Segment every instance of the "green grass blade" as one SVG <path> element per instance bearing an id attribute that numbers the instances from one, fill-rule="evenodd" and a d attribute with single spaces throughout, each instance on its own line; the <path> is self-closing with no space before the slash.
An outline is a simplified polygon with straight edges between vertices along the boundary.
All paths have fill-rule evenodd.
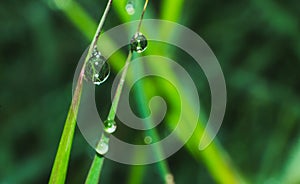
<path id="1" fill-rule="evenodd" d="M 104 157 L 98 154 L 97 153 L 94 157 L 92 164 L 89 171 L 88 175 L 86 179 L 85 184 L 97 184 L 99 182 L 100 176 L 101 171 L 104 160 Z"/>
<path id="2" fill-rule="evenodd" d="M 124 67 L 121 78 L 119 81 L 118 86 L 115 93 L 109 113 L 107 119 L 114 120 L 119 102 L 125 80 L 125 78 L 127 74 L 127 70 L 132 57 L 132 51 L 129 51 Z M 98 183 L 100 175 L 100 173 L 99 173 L 101 170 L 103 161 L 103 157 L 97 154 L 96 154 L 89 172 L 88 175 L 86 182 L 86 183 L 90 182 L 91 183 Z M 147 5 L 148 1 L 149 0 L 146 0 L 145 3 L 144 10 L 141 17 L 140 22 L 141 23 L 143 18 L 143 14 Z M 109 138 L 110 134 L 109 133 L 107 138 L 109 141 Z M 138 29 L 138 31 L 140 27 L 139 25 Z"/>
<path id="3" fill-rule="evenodd" d="M 125 78 L 127 74 L 127 70 L 132 57 L 132 52 L 130 51 L 127 58 L 125 63 L 124 70 L 123 70 L 121 78 L 118 84 L 118 86 L 116 90 L 115 95 L 113 99 L 111 108 L 108 115 L 108 119 L 114 120 L 115 118 L 116 113 L 122 91 L 125 80 Z"/>
<path id="4" fill-rule="evenodd" d="M 82 89 L 82 81 L 81 83 L 82 78 L 79 78 L 72 101 L 65 124 L 62 135 L 57 152 L 54 163 L 49 181 L 50 184 L 55 183 L 64 183 L 66 178 L 70 154 L 71 149 L 76 125 L 76 121 L 80 100 Z"/>
<path id="5" fill-rule="evenodd" d="M 138 109 L 139 113 L 144 117 L 146 117 L 147 113 L 148 104 L 147 103 L 146 93 L 145 86 L 141 80 L 140 82 L 136 84 L 136 93 L 135 97 L 138 103 L 139 108 Z M 167 175 L 170 174 L 170 170 L 168 164 L 166 160 L 163 160 L 159 162 L 158 161 L 157 165 L 160 172 L 159 173 L 162 177 L 163 181 Z M 146 134 L 152 138 L 153 140 L 153 142 L 158 142 L 160 139 L 158 134 L 156 130 L 148 128 L 146 132 Z M 154 146 L 155 150 L 153 150 L 155 154 L 158 158 L 160 157 L 162 152 L 160 148 L 161 147 L 155 147 Z M 135 71 L 143 72 L 143 68 L 139 66 L 135 66 L 134 72 Z M 145 125 L 149 125 L 153 124 L 153 120 L 151 118 L 146 120 L 149 122 L 145 122 Z"/>
<path id="6" fill-rule="evenodd" d="M 131 59 L 132 54 L 133 53 L 129 52 L 124 68 L 121 79 L 120 80 L 114 97 L 110 111 L 107 119 L 115 120 L 114 119 L 118 104 L 122 90 L 124 82 L 124 79 L 126 75 L 128 66 Z M 96 153 L 93 161 L 91 166 L 85 183 L 87 184 L 91 184 L 98 183 L 100 178 L 100 174 L 103 163 L 104 157 Z M 109 133 L 107 138 L 108 140 L 109 138 Z"/>
<path id="7" fill-rule="evenodd" d="M 82 82 L 84 75 L 85 64 L 88 60 L 92 53 L 92 51 L 96 45 L 102 28 L 109 10 L 111 6 L 112 0 L 108 0 L 108 2 L 102 17 L 100 21 L 95 34 L 94 35 L 90 46 L 83 66 L 80 73 L 72 100 L 72 102 L 67 118 L 60 142 L 52 170 L 50 178 L 49 183 L 64 183 L 66 178 L 69 159 L 76 125 L 76 120 L 80 103 L 82 88 L 83 83 Z M 75 18 L 77 14 L 70 13 L 73 11 L 69 11 L 72 7 L 79 12 L 83 12 L 80 14 L 83 19 L 87 19 L 89 17 L 84 12 L 79 6 L 72 1 L 69 5 L 62 9 L 65 10 L 66 14 L 71 16 Z M 101 163 L 96 158 L 95 167 Z M 93 21 L 89 20 L 90 26 Z M 81 18 L 80 21 L 84 21 Z M 75 23 L 79 23 L 76 20 Z M 85 28 L 83 31 L 87 31 Z M 102 163 L 99 167 L 101 168 Z M 71 19 L 74 20 L 76 19 Z"/>
<path id="8" fill-rule="evenodd" d="M 162 9 L 160 17 L 162 19 L 171 21 L 178 22 L 179 17 L 182 16 L 182 9 L 184 1 L 185 0 L 165 0 L 161 2 Z"/>
<path id="9" fill-rule="evenodd" d="M 73 1 L 67 6 L 67 7 L 63 9 L 64 12 L 71 22 L 90 40 L 94 39 L 93 38 L 93 36 L 97 27 L 96 26 L 93 19 L 85 12 L 79 4 Z"/>
<path id="10" fill-rule="evenodd" d="M 127 184 L 139 184 L 143 182 L 144 172 L 145 172 L 145 168 L 144 166 L 140 166 L 132 165 L 130 171 L 129 175 L 128 179 L 129 177 Z"/>
<path id="11" fill-rule="evenodd" d="M 195 136 L 193 136 L 186 146 L 193 156 L 198 160 L 203 160 L 207 167 L 209 171 L 215 179 L 217 181 L 220 183 L 224 183 L 232 181 L 235 183 L 239 182 L 244 183 L 243 179 L 241 178 L 239 173 L 234 167 L 230 160 L 229 156 L 223 156 L 222 153 L 227 153 L 223 150 L 222 146 L 213 141 L 212 145 L 207 148 L 207 150 L 201 152 L 193 148 L 198 147 L 199 139 L 199 135 L 202 135 L 203 127 L 199 127 L 195 132 Z M 180 3 L 184 3 L 180 0 L 169 3 L 163 2 L 164 9 L 173 9 L 166 5 L 175 6 L 176 4 L 176 12 L 171 15 L 173 13 L 163 13 L 162 17 L 165 19 L 175 21 L 178 19 L 180 12 L 178 8 Z M 116 62 L 111 62 L 113 70 L 119 69 L 122 63 L 119 61 L 124 61 L 125 56 L 120 54 L 117 59 L 112 58 L 112 60 L 118 61 Z M 223 170 L 221 173 L 214 164 L 214 163 L 218 162 L 217 166 Z M 84 35 L 87 34 L 78 26 L 77 26 Z M 145 91 L 149 92 L 152 90 L 147 88 Z M 108 46 L 113 42 L 107 42 Z M 169 2 L 171 0 L 165 0 Z M 200 125 L 203 122 L 199 122 Z M 105 53 L 105 50 L 102 51 Z M 116 63 L 119 65 L 114 64 Z M 85 10 L 80 10 L 83 11 Z"/>

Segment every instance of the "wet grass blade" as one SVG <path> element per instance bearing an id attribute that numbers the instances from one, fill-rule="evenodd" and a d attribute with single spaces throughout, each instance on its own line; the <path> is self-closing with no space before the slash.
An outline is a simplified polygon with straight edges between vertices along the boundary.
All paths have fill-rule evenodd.
<path id="1" fill-rule="evenodd" d="M 88 175 L 86 179 L 85 184 L 97 184 L 99 182 L 100 176 L 101 171 L 104 160 L 104 157 L 100 155 L 96 154 L 94 157 L 92 164 L 89 171 Z"/>
<path id="2" fill-rule="evenodd" d="M 240 176 L 239 171 L 235 169 L 231 161 L 230 156 L 226 155 L 221 145 L 217 143 L 217 144 L 213 143 L 206 151 L 201 152 L 198 150 L 193 149 L 198 146 L 199 140 L 199 133 L 201 136 L 203 130 L 202 126 L 198 126 L 195 132 L 195 136 L 193 136 L 186 146 L 196 160 L 204 160 L 204 162 L 209 171 L 216 181 L 223 183 L 227 181 L 243 181 L 240 183 L 244 183 L 243 179 Z M 125 56 L 121 54 L 115 59 L 113 58 L 111 59 L 119 62 L 111 62 L 112 66 L 112 69 L 120 69 L 121 62 L 119 61 L 124 61 Z M 176 8 L 178 12 L 172 15 L 165 13 L 161 16 L 165 19 L 175 21 L 179 18 L 175 15 L 182 10 Z M 168 3 L 164 3 L 163 7 L 168 8 L 166 5 L 172 5 L 176 4 L 176 7 L 179 7 L 179 4 L 182 4 L 181 0 L 178 0 L 178 2 Z M 219 169 L 216 168 L 213 163 L 215 163 L 218 162 L 218 165 L 221 165 Z M 75 24 L 82 32 L 86 36 L 86 32 L 79 28 L 81 27 Z M 223 172 L 219 172 L 220 168 L 224 168 Z M 108 46 L 113 42 L 107 42 Z M 146 91 L 151 91 L 151 89 L 146 89 Z M 199 125 L 202 123 L 203 122 L 199 122 Z M 170 6 L 169 9 L 173 9 Z M 85 11 L 81 9 L 77 10 Z M 105 53 L 105 50 L 102 52 Z M 114 8 L 118 9 L 117 7 Z"/>
<path id="3" fill-rule="evenodd" d="M 59 145 L 55 159 L 51 174 L 49 181 L 49 183 L 64 183 L 66 178 L 70 154 L 71 149 L 76 125 L 76 121 L 80 100 L 82 89 L 82 78 L 80 77 L 77 84 L 72 101 L 68 114 L 63 131 Z"/>
<path id="4" fill-rule="evenodd" d="M 92 53 L 92 51 L 97 43 L 100 33 L 107 15 L 109 10 L 111 6 L 112 0 L 108 0 L 106 8 L 100 21 L 90 46 L 83 66 L 79 75 L 77 83 L 72 101 L 66 121 L 65 125 L 59 145 L 55 159 L 50 178 L 49 183 L 64 183 L 66 178 L 70 154 L 71 149 L 76 125 L 76 120 L 80 103 L 80 100 L 82 91 L 82 87 L 83 83 L 82 82 L 84 77 L 85 65 Z M 98 159 L 96 163 L 102 163 Z M 76 9 L 83 12 L 81 8 Z M 66 12 L 69 12 L 68 9 L 65 9 Z M 88 16 L 82 16 L 85 18 Z M 82 13 L 85 15 L 87 14 Z"/>
<path id="5" fill-rule="evenodd" d="M 146 87 L 142 80 L 140 82 L 136 84 L 136 93 L 135 97 L 138 103 L 139 109 L 138 107 L 138 112 L 144 117 L 148 116 L 147 115 L 147 107 L 148 109 L 147 99 L 146 95 L 147 95 L 146 91 Z M 162 180 L 165 180 L 166 176 L 171 173 L 167 162 L 165 159 L 156 163 L 160 174 L 162 178 Z M 148 126 L 146 133 L 146 135 L 150 136 L 152 138 L 153 142 L 158 142 L 160 139 L 158 133 L 154 127 L 154 129 L 149 127 Z M 157 146 L 155 146 L 153 151 L 156 157 L 159 158 L 162 156 L 162 152 L 161 147 Z M 145 125 L 153 125 L 154 123 L 152 119 L 153 118 L 150 118 L 146 120 Z M 134 71 L 144 72 L 142 67 L 140 66 L 135 66 Z M 150 85 L 154 87 L 154 84 Z"/>
<path id="6" fill-rule="evenodd" d="M 127 69 L 129 65 L 130 59 L 131 61 L 132 54 L 130 51 L 126 60 L 123 72 L 117 88 L 116 91 L 109 114 L 107 119 L 109 119 L 113 120 L 115 117 L 115 115 L 119 101 L 123 86 L 125 77 L 127 73 Z M 98 183 L 100 175 L 100 173 L 103 163 L 104 157 L 101 155 L 96 153 L 95 155 L 86 180 L 86 184 L 89 184 Z M 110 138 L 108 137 L 107 137 L 108 139 Z"/>
<path id="7" fill-rule="evenodd" d="M 119 81 L 118 86 L 116 90 L 115 95 L 113 99 L 111 107 L 107 118 L 109 120 L 114 120 L 117 110 L 120 98 L 125 80 L 127 73 L 128 68 L 132 57 L 132 51 L 130 50 L 127 57 L 121 77 Z M 86 184 L 87 182 L 94 183 L 98 183 L 100 175 L 100 173 L 99 173 L 101 170 L 104 157 L 98 154 L 96 154 L 93 161 L 86 180 Z M 143 11 L 140 19 L 140 23 L 137 29 L 137 32 L 140 32 L 139 31 L 143 17 L 145 11 L 148 3 L 148 0 L 145 0 L 145 3 Z M 107 134 L 106 139 L 109 141 L 110 134 Z M 103 132 L 102 136 L 106 134 L 106 133 Z"/>

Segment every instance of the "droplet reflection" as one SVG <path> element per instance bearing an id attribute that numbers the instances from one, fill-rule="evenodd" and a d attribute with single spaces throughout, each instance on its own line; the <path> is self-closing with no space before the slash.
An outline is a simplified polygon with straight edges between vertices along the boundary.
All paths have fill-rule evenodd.
<path id="1" fill-rule="evenodd" d="M 96 151 L 100 154 L 103 155 L 107 153 L 109 149 L 108 142 L 109 144 L 109 137 L 108 137 L 103 133 L 100 140 L 97 145 L 96 147 Z"/>
<path id="2" fill-rule="evenodd" d="M 106 132 L 111 134 L 111 133 L 115 132 L 115 131 L 117 127 L 116 122 L 113 120 L 108 119 L 104 121 L 104 127 L 105 125 L 104 129 Z"/>
<path id="3" fill-rule="evenodd" d="M 141 33 L 136 33 L 132 38 L 130 42 L 130 46 L 131 50 L 136 52 L 139 53 L 143 52 L 147 47 L 148 42 L 147 41 L 146 37 Z"/>
<path id="4" fill-rule="evenodd" d="M 132 0 L 128 0 L 128 1 L 125 7 L 126 12 L 130 15 L 133 15 L 135 12 L 134 2 Z"/>

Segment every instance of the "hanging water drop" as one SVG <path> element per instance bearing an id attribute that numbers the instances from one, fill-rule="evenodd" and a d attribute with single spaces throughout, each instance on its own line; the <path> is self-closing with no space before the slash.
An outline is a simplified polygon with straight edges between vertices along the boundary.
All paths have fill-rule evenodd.
<path id="1" fill-rule="evenodd" d="M 113 120 L 108 119 L 104 121 L 104 127 L 105 125 L 104 129 L 106 132 L 111 134 L 111 133 L 115 132 L 115 131 L 117 127 L 116 122 Z"/>
<path id="2" fill-rule="evenodd" d="M 92 55 L 88 61 L 87 61 L 85 69 L 85 79 L 92 82 L 97 85 L 99 85 L 104 82 L 106 81 L 109 76 L 110 72 L 110 67 L 108 63 L 106 62 L 106 58 L 96 49 L 95 49 L 92 54 Z"/>
<path id="3" fill-rule="evenodd" d="M 103 133 L 100 140 L 97 145 L 96 150 L 99 154 L 103 155 L 107 153 L 109 148 L 108 144 L 109 142 L 109 137 L 107 137 L 103 134 L 105 133 Z"/>
<path id="4" fill-rule="evenodd" d="M 126 12 L 130 15 L 133 15 L 135 13 L 135 9 L 134 2 L 133 0 L 128 0 L 128 1 L 125 7 Z"/>
<path id="5" fill-rule="evenodd" d="M 135 34 L 132 38 L 130 42 L 130 46 L 131 50 L 136 52 L 139 53 L 143 52 L 147 47 L 147 41 L 146 37 L 141 33 L 139 32 Z"/>
<path id="6" fill-rule="evenodd" d="M 146 136 L 144 139 L 145 144 L 151 144 L 152 142 L 152 138 L 150 136 Z"/>

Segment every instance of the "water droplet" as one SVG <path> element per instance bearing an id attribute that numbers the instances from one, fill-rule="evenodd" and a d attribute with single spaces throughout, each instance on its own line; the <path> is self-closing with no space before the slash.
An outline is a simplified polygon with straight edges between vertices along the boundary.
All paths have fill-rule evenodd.
<path id="1" fill-rule="evenodd" d="M 152 142 L 152 138 L 150 136 L 146 136 L 144 139 L 145 144 L 151 144 Z"/>
<path id="2" fill-rule="evenodd" d="M 110 74 L 110 67 L 108 63 L 106 62 L 106 58 L 103 56 L 102 56 L 100 52 L 95 49 L 90 58 L 87 62 L 86 64 L 85 71 L 85 79 L 94 83 L 94 84 L 99 85 L 104 82 L 106 81 Z"/>
<path id="3" fill-rule="evenodd" d="M 166 184 L 175 184 L 173 175 L 169 173 L 170 174 L 168 174 L 165 176 Z"/>
<path id="4" fill-rule="evenodd" d="M 134 2 L 131 0 L 129 0 L 126 5 L 125 7 L 126 11 L 129 15 L 133 15 L 135 12 Z"/>
<path id="5" fill-rule="evenodd" d="M 115 131 L 117 127 L 116 122 L 113 120 L 108 119 L 104 121 L 104 125 L 106 127 L 104 129 L 106 132 L 111 134 L 111 133 L 115 132 Z"/>
<path id="6" fill-rule="evenodd" d="M 107 137 L 103 134 L 105 133 L 103 133 L 100 140 L 97 145 L 96 150 L 99 154 L 103 155 L 107 153 L 109 148 L 108 144 L 109 142 L 109 137 Z"/>
<path id="7" fill-rule="evenodd" d="M 147 40 L 145 36 L 141 33 L 136 33 L 132 38 L 130 42 L 130 46 L 132 51 L 137 51 L 135 52 L 140 53 L 144 51 L 147 47 Z"/>

